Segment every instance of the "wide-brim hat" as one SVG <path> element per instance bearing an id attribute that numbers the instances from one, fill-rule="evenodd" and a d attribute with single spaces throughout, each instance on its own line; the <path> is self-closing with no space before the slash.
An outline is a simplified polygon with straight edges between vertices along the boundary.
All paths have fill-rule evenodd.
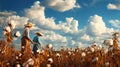
<path id="1" fill-rule="evenodd" d="M 34 27 L 32 26 L 36 25 L 30 22 L 29 22 L 23 26 L 30 27 Z"/>
<path id="2" fill-rule="evenodd" d="M 43 36 L 44 35 L 40 32 L 37 32 L 35 33 L 39 36 Z"/>

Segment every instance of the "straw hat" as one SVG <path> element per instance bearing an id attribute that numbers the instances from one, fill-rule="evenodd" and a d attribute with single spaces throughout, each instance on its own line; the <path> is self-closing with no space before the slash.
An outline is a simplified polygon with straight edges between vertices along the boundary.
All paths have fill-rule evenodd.
<path id="1" fill-rule="evenodd" d="M 30 22 L 28 22 L 28 23 L 24 25 L 27 27 L 32 27 L 36 24 L 34 24 Z"/>
<path id="2" fill-rule="evenodd" d="M 43 36 L 44 35 L 40 32 L 37 32 L 35 33 L 39 36 Z"/>

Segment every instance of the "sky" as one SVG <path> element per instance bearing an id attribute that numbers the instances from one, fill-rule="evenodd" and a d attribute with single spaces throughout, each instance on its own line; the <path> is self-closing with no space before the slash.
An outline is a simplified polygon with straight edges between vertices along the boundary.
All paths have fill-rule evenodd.
<path id="1" fill-rule="evenodd" d="M 94 41 L 95 42 L 101 45 L 105 39 L 109 39 L 112 38 L 112 34 L 115 32 L 120 32 L 120 0 L 0 0 L 0 24 L 1 30 L 6 24 L 12 20 L 14 20 L 16 24 L 16 28 L 15 31 L 19 30 L 21 34 L 22 33 L 24 26 L 27 22 L 31 22 L 35 24 L 35 26 L 31 29 L 30 34 L 31 39 L 34 37 L 36 32 L 42 32 L 43 34 L 43 36 L 41 38 L 41 42 L 43 46 L 46 46 L 48 44 L 52 44 L 55 49 L 60 49 L 61 46 L 64 46 L 68 48 L 74 48 L 77 46 L 82 47 L 86 47 L 92 45 Z M 20 37 L 14 40 L 15 47 L 16 46 L 20 46 L 20 38 L 22 37 Z M 1 33 L 1 38 L 3 37 Z"/>

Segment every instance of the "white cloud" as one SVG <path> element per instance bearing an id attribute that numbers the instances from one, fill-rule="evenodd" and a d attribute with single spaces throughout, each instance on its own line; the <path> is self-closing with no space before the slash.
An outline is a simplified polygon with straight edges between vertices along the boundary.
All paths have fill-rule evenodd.
<path id="1" fill-rule="evenodd" d="M 74 8 L 80 8 L 80 5 L 76 3 L 76 0 L 44 0 L 44 5 L 55 10 L 62 12 L 70 10 Z"/>
<path id="2" fill-rule="evenodd" d="M 114 20 L 110 20 L 109 22 L 112 23 L 110 24 L 116 28 L 120 28 L 120 20 L 116 20 L 118 19 Z"/>
<path id="3" fill-rule="evenodd" d="M 16 25 L 16 27 L 17 29 L 24 28 L 24 25 L 28 22 L 29 18 L 25 17 L 22 17 L 16 15 L 10 16 L 6 19 L 8 23 L 10 20 L 14 20 L 14 21 Z"/>
<path id="4" fill-rule="evenodd" d="M 17 13 L 13 11 L 7 12 L 9 11 L 3 11 L 5 12 L 0 12 L 0 16 L 9 17 L 7 16 L 15 15 Z"/>
<path id="5" fill-rule="evenodd" d="M 78 32 L 78 20 L 76 20 L 72 17 L 70 18 L 66 18 L 66 21 L 64 22 L 59 22 L 59 24 L 58 25 L 62 32 L 63 31 L 65 33 L 73 33 Z"/>
<path id="6" fill-rule="evenodd" d="M 55 42 L 62 42 L 60 43 L 65 42 L 67 41 L 66 37 L 64 37 L 60 35 L 55 33 L 56 32 L 50 31 L 52 32 L 48 31 L 50 32 L 46 34 L 48 35 L 44 36 L 44 39 L 48 40 L 47 39 L 52 41 Z"/>
<path id="7" fill-rule="evenodd" d="M 58 28 L 56 24 L 55 26 L 54 18 L 50 17 L 52 18 L 46 18 L 44 13 L 45 11 L 45 7 L 41 6 L 40 7 L 40 2 L 38 1 L 36 1 L 32 7 L 31 5 L 31 8 L 25 10 L 26 14 L 26 16 L 30 18 L 36 25 L 37 26 L 38 26 L 45 29 L 54 29 Z"/>
<path id="8" fill-rule="evenodd" d="M 113 4 L 109 3 L 107 6 L 108 9 L 115 10 L 120 10 L 120 3 L 118 4 Z"/>
<path id="9" fill-rule="evenodd" d="M 85 34 L 82 36 L 81 35 L 81 39 L 85 40 L 86 41 L 91 41 L 91 39 L 89 35 Z"/>
<path id="10" fill-rule="evenodd" d="M 0 26 L 3 27 L 6 25 L 6 22 L 9 22 L 5 19 L 8 18 L 10 16 L 15 15 L 17 13 L 13 11 L 7 12 L 9 11 L 3 11 L 5 12 L 0 12 Z"/>
<path id="11" fill-rule="evenodd" d="M 93 36 L 97 36 L 101 35 L 106 32 L 106 27 L 104 22 L 103 21 L 101 16 L 95 15 L 90 17 L 88 22 L 89 22 L 88 26 L 86 28 L 86 33 L 89 35 Z"/>

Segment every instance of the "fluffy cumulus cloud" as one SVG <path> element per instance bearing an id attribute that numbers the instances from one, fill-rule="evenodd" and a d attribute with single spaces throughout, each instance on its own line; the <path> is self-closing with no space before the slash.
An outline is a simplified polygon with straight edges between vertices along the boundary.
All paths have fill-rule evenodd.
<path id="1" fill-rule="evenodd" d="M 86 28 L 86 33 L 89 35 L 94 36 L 98 36 L 103 34 L 104 32 L 105 34 L 106 28 L 104 21 L 103 21 L 101 16 L 95 15 L 93 16 L 91 16 L 88 22 L 89 22 L 88 26 Z"/>
<path id="2" fill-rule="evenodd" d="M 109 3 L 107 6 L 108 9 L 115 10 L 120 10 L 120 0 L 115 0 L 118 2 L 115 4 Z"/>
<path id="3" fill-rule="evenodd" d="M 28 20 L 30 19 L 26 17 L 22 17 L 15 15 L 11 16 L 10 15 L 7 19 L 8 22 L 12 20 L 15 22 L 17 30 L 19 27 L 19 29 L 24 28 L 24 25 L 28 22 L 30 22 Z"/>
<path id="4" fill-rule="evenodd" d="M 90 41 L 91 39 L 89 35 L 85 34 L 82 36 L 81 35 L 81 39 L 85 40 L 86 41 Z"/>
<path id="5" fill-rule="evenodd" d="M 26 17 L 28 17 L 38 26 L 45 29 L 54 29 L 58 28 L 56 24 L 55 26 L 54 18 L 50 17 L 52 18 L 46 18 L 45 16 L 45 12 L 44 14 L 45 10 L 45 7 L 44 6 L 40 6 L 40 2 L 38 1 L 36 1 L 33 5 L 32 7 L 31 5 L 31 8 L 25 10 L 26 14 Z"/>
<path id="6" fill-rule="evenodd" d="M 78 32 L 78 20 L 76 20 L 72 17 L 70 18 L 66 18 L 66 21 L 65 22 L 61 21 L 60 21 L 58 25 L 61 31 L 65 33 L 73 33 Z"/>
<path id="7" fill-rule="evenodd" d="M 62 12 L 70 10 L 74 8 L 80 8 L 80 5 L 76 3 L 76 0 L 44 0 L 44 5 L 55 10 Z"/>
<path id="8" fill-rule="evenodd" d="M 116 28 L 120 29 L 119 25 L 120 27 L 120 20 L 116 20 L 118 19 L 114 20 L 111 20 L 109 21 L 111 24 L 112 25 Z"/>
<path id="9" fill-rule="evenodd" d="M 15 15 L 17 13 L 13 11 L 7 12 L 9 11 L 3 11 L 5 12 L 0 12 L 0 26 L 2 27 L 6 25 L 6 22 L 9 22 L 5 19 L 8 18 L 10 16 Z"/>

